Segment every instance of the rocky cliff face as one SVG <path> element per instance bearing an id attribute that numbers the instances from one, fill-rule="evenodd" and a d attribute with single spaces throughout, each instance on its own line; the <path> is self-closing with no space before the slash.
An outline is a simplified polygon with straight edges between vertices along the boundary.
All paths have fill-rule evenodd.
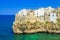
<path id="1" fill-rule="evenodd" d="M 18 34 L 23 33 L 30 33 L 43 32 L 56 33 L 60 33 L 60 20 L 58 19 L 57 18 L 57 23 L 50 22 L 46 21 L 42 23 L 41 21 L 37 21 L 36 18 L 37 20 L 36 16 L 35 16 L 33 11 L 30 10 L 26 12 L 28 13 L 25 15 L 21 15 L 21 13 L 23 14 L 23 12 L 20 13 L 20 14 L 16 14 L 15 19 L 15 21 L 13 23 L 13 32 Z"/>

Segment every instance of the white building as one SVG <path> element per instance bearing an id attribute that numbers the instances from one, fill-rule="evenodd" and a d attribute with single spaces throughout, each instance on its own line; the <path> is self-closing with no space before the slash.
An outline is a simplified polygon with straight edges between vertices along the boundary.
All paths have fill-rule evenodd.
<path id="1" fill-rule="evenodd" d="M 36 10 L 33 10 L 32 12 L 34 15 L 34 17 L 35 15 L 37 20 L 42 22 L 43 21 L 47 21 L 51 22 L 49 21 L 56 22 L 57 16 L 56 17 L 57 13 L 53 12 L 55 9 L 51 7 L 47 7 L 49 8 L 40 8 Z M 29 15 L 29 13 L 31 10 L 24 9 L 20 11 L 19 11 L 17 15 L 23 17 L 21 16 L 26 16 L 28 13 Z M 31 13 L 30 14 L 29 18 L 30 17 L 33 17 Z"/>
<path id="2" fill-rule="evenodd" d="M 56 13 L 51 13 L 50 16 L 50 21 L 55 23 L 56 21 L 57 23 L 57 18 Z"/>
<path id="3" fill-rule="evenodd" d="M 25 16 L 26 15 L 28 11 L 25 9 L 22 10 L 17 13 L 21 16 Z"/>
<path id="4" fill-rule="evenodd" d="M 36 16 L 44 16 L 45 11 L 44 10 L 43 8 L 39 9 L 34 11 L 34 12 Z"/>
<path id="5" fill-rule="evenodd" d="M 44 8 L 41 8 L 37 10 L 34 10 L 34 13 L 37 19 L 37 21 L 45 22 L 44 21 L 44 16 L 45 12 Z"/>

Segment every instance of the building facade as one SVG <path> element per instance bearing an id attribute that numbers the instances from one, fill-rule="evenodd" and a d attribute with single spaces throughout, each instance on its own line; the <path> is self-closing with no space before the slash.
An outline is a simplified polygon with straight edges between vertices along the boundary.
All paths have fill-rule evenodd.
<path id="1" fill-rule="evenodd" d="M 40 8 L 36 10 L 30 10 L 24 9 L 20 11 L 16 14 L 18 14 L 18 16 L 22 17 L 19 19 L 25 20 L 29 20 L 31 22 L 37 21 L 44 22 L 46 21 L 51 22 L 55 22 L 53 23 L 57 22 L 57 19 L 60 19 L 60 9 L 59 8 L 57 9 L 50 7 L 46 8 Z"/>

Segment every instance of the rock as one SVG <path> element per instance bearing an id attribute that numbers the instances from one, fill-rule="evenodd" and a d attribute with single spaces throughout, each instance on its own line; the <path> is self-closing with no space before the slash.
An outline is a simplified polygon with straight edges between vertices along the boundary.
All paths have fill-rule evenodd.
<path id="1" fill-rule="evenodd" d="M 15 20 L 13 23 L 13 27 L 11 28 L 13 28 L 13 32 L 18 34 L 25 33 L 30 33 L 43 32 L 47 32 L 48 31 L 50 33 L 60 33 L 60 27 L 58 22 L 56 23 L 54 23 L 49 21 L 43 20 L 45 19 L 41 20 L 39 19 L 40 17 L 38 19 L 37 15 L 36 17 L 33 10 L 26 10 L 28 11 L 24 10 L 22 11 L 17 14 L 16 13 Z M 26 11 L 26 15 L 25 13 Z M 25 12 L 24 13 L 24 11 L 25 11 Z M 45 17 L 46 17 L 46 16 L 45 15 Z M 42 18 L 43 18 L 43 17 L 42 16 Z M 59 21 L 60 21 L 60 20 L 59 19 Z"/>

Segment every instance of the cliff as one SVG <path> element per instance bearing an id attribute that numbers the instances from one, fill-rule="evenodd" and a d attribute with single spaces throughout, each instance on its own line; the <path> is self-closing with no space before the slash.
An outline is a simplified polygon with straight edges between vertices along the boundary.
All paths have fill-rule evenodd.
<path id="1" fill-rule="evenodd" d="M 56 19 L 57 22 L 55 23 L 51 21 L 52 22 L 48 21 L 44 21 L 42 20 L 43 21 L 39 20 L 36 19 L 40 19 L 34 15 L 34 11 L 30 10 L 24 12 L 26 12 L 26 15 L 20 15 L 23 14 L 24 11 L 20 13 L 17 13 L 15 17 L 15 21 L 13 23 L 13 32 L 18 34 L 23 33 L 30 33 L 43 32 L 56 33 L 60 33 L 60 19 Z"/>

